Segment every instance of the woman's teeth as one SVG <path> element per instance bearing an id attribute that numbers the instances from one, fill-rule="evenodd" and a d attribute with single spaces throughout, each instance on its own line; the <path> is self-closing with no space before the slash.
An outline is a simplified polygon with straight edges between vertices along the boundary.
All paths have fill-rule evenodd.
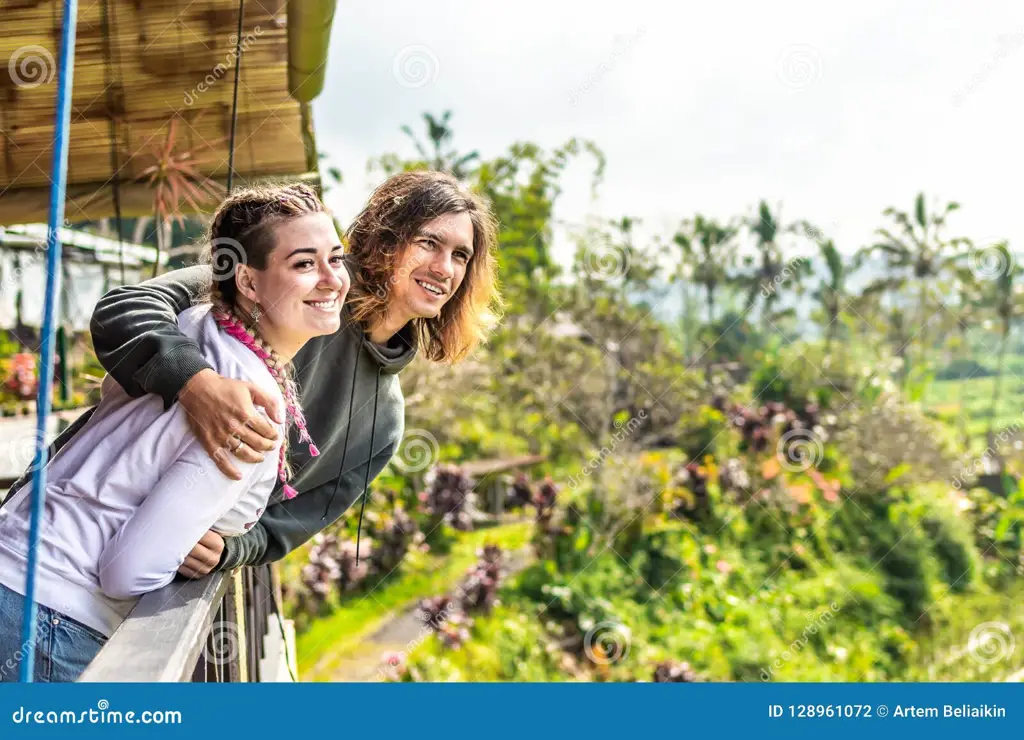
<path id="1" fill-rule="evenodd" d="M 336 309 L 338 305 L 337 297 L 332 299 L 320 301 L 306 301 L 307 304 L 317 309 L 325 311 L 331 311 Z"/>
<path id="2" fill-rule="evenodd" d="M 417 284 L 419 285 L 429 292 L 435 295 L 440 296 L 446 295 L 444 291 L 431 284 L 416 280 Z"/>

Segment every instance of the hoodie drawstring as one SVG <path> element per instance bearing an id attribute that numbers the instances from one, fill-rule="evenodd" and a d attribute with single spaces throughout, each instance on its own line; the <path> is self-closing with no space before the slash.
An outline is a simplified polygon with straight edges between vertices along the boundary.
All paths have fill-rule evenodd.
<path id="1" fill-rule="evenodd" d="M 348 417 L 343 445 L 342 455 L 335 487 L 323 514 L 321 520 L 326 521 L 328 515 L 341 483 L 342 475 L 344 471 L 348 448 L 348 444 L 354 406 L 354 398 L 357 378 L 358 376 L 358 368 L 361 352 L 357 352 L 352 375 Z"/>
<path id="2" fill-rule="evenodd" d="M 361 538 L 361 529 L 368 489 L 370 473 L 370 469 L 374 454 L 375 431 L 378 408 L 379 388 L 381 368 L 377 367 L 376 377 L 368 459 L 366 463 L 366 471 L 364 479 L 359 520 L 357 527 L 356 565 L 359 565 L 359 549 Z M 343 445 L 343 450 L 335 486 L 322 517 L 322 521 L 326 521 L 340 486 L 345 468 L 354 407 L 354 400 L 360 355 L 362 353 L 357 353 L 352 376 L 348 418 Z"/>
<path id="3" fill-rule="evenodd" d="M 381 369 L 378 367 L 376 379 L 372 420 L 371 427 L 369 456 L 366 465 L 366 471 L 363 486 L 362 500 L 357 530 L 356 567 L 359 563 L 359 550 L 361 535 L 361 527 L 367 498 L 371 463 L 373 458 L 375 426 L 377 415 L 377 409 L 379 394 L 379 384 Z"/>

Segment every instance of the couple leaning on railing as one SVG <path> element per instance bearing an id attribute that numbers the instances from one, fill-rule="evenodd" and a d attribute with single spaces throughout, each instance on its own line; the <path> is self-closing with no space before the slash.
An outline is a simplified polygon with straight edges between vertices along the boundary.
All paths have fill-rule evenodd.
<path id="1" fill-rule="evenodd" d="M 397 375 L 419 352 L 431 361 L 458 362 L 481 340 L 499 305 L 495 275 L 497 227 L 488 205 L 445 173 L 415 172 L 396 175 L 380 185 L 347 232 L 345 252 L 331 216 L 312 189 L 298 184 L 258 187 L 233 192 L 215 211 L 208 236 L 208 264 L 179 270 L 142 284 L 115 289 L 99 303 L 91 325 L 97 355 L 108 371 L 100 404 L 57 438 L 48 463 L 35 586 L 39 611 L 33 676 L 40 681 L 75 681 L 144 595 L 168 585 L 177 575 L 187 578 L 278 560 L 337 519 L 357 500 L 399 447 L 404 425 L 404 403 Z M 31 508 L 31 470 L 12 489 L 0 511 L 0 681 L 18 680 Z"/>

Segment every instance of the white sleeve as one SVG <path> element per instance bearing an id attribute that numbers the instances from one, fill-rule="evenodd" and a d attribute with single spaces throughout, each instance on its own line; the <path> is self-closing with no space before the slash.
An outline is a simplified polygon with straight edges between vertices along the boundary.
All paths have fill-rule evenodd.
<path id="1" fill-rule="evenodd" d="M 98 576 L 102 591 L 112 598 L 125 599 L 158 589 L 170 583 L 188 554 L 205 533 L 250 490 L 257 486 L 266 486 L 268 497 L 277 479 L 278 448 L 266 453 L 263 463 L 251 464 L 235 459 L 232 463 L 242 472 L 242 480 L 235 481 L 223 474 L 198 441 L 194 440 L 159 480 L 140 506 L 105 547 L 99 559 Z"/>

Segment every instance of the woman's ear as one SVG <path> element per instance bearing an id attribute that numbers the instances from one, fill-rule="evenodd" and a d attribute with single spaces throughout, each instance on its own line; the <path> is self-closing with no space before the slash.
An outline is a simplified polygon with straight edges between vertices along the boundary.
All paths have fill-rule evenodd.
<path id="1" fill-rule="evenodd" d="M 236 286 L 239 292 L 254 303 L 258 302 L 255 278 L 255 271 L 245 264 L 240 264 L 236 266 L 235 278 Z"/>

